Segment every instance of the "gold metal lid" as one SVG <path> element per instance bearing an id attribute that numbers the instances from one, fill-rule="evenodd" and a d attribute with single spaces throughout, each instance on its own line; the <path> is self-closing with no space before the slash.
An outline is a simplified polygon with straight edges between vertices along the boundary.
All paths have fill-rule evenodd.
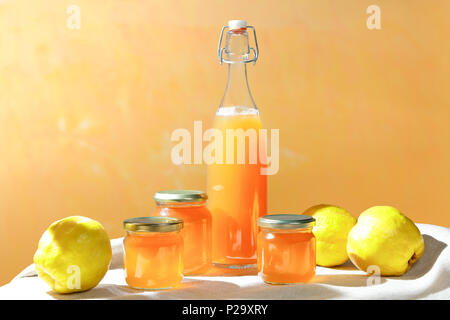
<path id="1" fill-rule="evenodd" d="M 312 217 L 307 215 L 287 214 L 274 214 L 272 215 L 266 215 L 258 219 L 258 226 L 267 228 L 282 229 L 292 229 L 309 228 L 315 226 L 315 219 Z"/>
<path id="2" fill-rule="evenodd" d="M 154 194 L 154 200 L 159 203 L 170 203 L 191 202 L 203 202 L 207 200 L 207 195 L 205 192 L 196 190 L 168 190 L 164 191 L 159 191 Z"/>
<path id="3" fill-rule="evenodd" d="M 178 218 L 157 216 L 153 216 L 149 217 L 140 217 L 127 219 L 123 221 L 123 225 L 124 229 L 128 231 L 139 232 L 168 232 L 181 230 L 183 227 L 183 220 Z"/>

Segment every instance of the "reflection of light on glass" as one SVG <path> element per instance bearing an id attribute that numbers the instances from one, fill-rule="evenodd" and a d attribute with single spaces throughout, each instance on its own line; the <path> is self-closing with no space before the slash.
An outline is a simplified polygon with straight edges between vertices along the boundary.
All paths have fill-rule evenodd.
<path id="1" fill-rule="evenodd" d="M 266 237 L 266 239 L 270 240 L 273 239 L 274 239 L 274 234 L 273 233 L 269 233 Z"/>
<path id="2" fill-rule="evenodd" d="M 242 231 L 243 230 L 240 229 L 236 230 L 234 235 L 235 239 L 235 240 L 232 245 L 232 250 L 238 250 L 240 247 L 242 243 Z"/>
<path id="3" fill-rule="evenodd" d="M 136 265 L 135 274 L 134 276 L 137 278 L 141 278 L 144 272 L 144 266 L 146 263 L 145 259 L 142 255 L 142 253 L 138 252 L 137 257 Z"/>
<path id="4" fill-rule="evenodd" d="M 264 263 L 265 261 L 264 250 L 261 251 L 260 264 L 261 262 L 260 269 L 259 267 L 260 272 L 258 272 L 258 276 L 261 277 L 262 277 L 262 270 L 264 270 L 265 263 Z"/>

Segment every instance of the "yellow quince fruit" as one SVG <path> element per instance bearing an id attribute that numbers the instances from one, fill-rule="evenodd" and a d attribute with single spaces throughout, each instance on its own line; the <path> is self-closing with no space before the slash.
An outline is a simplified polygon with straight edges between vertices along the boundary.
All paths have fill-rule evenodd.
<path id="1" fill-rule="evenodd" d="M 54 290 L 59 293 L 65 293 L 78 292 L 88 290 L 96 286 L 104 276 L 108 269 L 112 256 L 112 252 L 109 238 L 103 226 L 98 222 L 89 218 L 78 216 L 71 216 L 52 223 L 42 236 L 39 242 L 37 251 L 34 256 L 35 269 L 40 277 Z"/>
<path id="2" fill-rule="evenodd" d="M 423 238 L 414 222 L 404 215 L 394 207 L 386 206 L 376 206 L 368 209 L 359 216 L 357 223 L 348 235 L 347 251 L 351 260 L 355 266 L 364 271 L 370 273 L 379 268 L 380 275 L 387 276 L 398 276 L 402 275 L 410 269 L 412 265 L 421 257 L 424 251 L 424 243 Z M 373 267 L 368 271 L 369 266 Z"/>
<path id="3" fill-rule="evenodd" d="M 356 219 L 348 212 L 344 209 L 337 206 L 322 204 L 311 207 L 304 213 L 311 216 L 316 219 L 316 223 L 313 229 L 313 233 L 316 239 L 316 263 L 321 266 L 330 267 L 340 265 L 344 263 L 348 260 L 347 249 L 347 236 L 349 232 L 356 223 Z"/>

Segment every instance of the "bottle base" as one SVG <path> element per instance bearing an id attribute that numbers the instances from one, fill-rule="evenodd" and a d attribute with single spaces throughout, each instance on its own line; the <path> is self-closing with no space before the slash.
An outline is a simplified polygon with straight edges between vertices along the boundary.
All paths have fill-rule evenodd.
<path id="1" fill-rule="evenodd" d="M 234 269 L 247 269 L 256 268 L 257 265 L 255 264 L 229 264 L 217 263 L 213 263 L 214 266 L 219 268 Z"/>

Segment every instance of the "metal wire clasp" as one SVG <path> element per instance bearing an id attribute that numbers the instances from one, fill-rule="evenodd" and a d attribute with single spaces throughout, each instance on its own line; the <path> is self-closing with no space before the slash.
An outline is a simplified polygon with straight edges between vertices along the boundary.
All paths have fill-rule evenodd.
<path id="1" fill-rule="evenodd" d="M 259 51 L 256 34 L 255 28 L 252 26 L 248 26 L 245 28 L 249 29 L 253 30 L 254 39 L 255 43 L 255 47 L 256 48 L 250 47 L 250 51 L 254 52 L 253 53 L 253 57 L 252 59 L 248 59 L 241 61 L 233 61 L 227 60 L 223 58 L 223 52 L 225 49 L 225 47 L 222 47 L 222 41 L 223 35 L 225 30 L 230 28 L 227 26 L 223 26 L 222 28 L 220 37 L 218 45 L 218 56 L 220 64 L 223 62 L 231 64 L 234 63 L 242 63 L 240 62 L 246 63 L 253 62 L 253 64 L 255 64 L 257 60 L 259 55 Z"/>

